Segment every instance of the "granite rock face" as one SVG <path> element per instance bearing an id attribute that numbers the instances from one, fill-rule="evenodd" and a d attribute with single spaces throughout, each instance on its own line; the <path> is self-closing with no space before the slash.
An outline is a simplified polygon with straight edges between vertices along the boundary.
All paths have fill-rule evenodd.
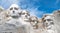
<path id="1" fill-rule="evenodd" d="M 0 15 L 0 33 L 60 33 L 60 10 L 58 10 L 54 12 L 51 14 L 46 14 L 42 16 L 44 17 L 40 18 L 40 19 L 35 16 L 31 16 L 29 12 L 26 10 L 22 10 L 21 7 L 20 9 L 18 5 L 14 4 L 10 6 L 11 7 L 7 9 L 9 10 L 5 10 L 2 8 L 0 8 L 0 12 L 1 10 Z"/>

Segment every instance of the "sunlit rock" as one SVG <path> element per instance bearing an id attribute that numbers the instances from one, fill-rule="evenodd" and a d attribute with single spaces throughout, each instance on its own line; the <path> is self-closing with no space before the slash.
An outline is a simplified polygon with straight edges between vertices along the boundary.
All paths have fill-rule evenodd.
<path id="1" fill-rule="evenodd" d="M 30 25 L 30 21 L 29 17 L 30 19 L 30 14 L 27 10 L 23 10 L 21 13 L 21 18 L 19 19 L 23 22 L 20 22 L 25 26 L 26 32 L 27 33 L 33 33 L 31 23 Z"/>
<path id="2" fill-rule="evenodd" d="M 38 29 L 38 18 L 34 16 L 31 16 L 30 18 L 30 22 L 33 28 L 34 29 Z"/>
<path id="3" fill-rule="evenodd" d="M 6 10 L 5 10 L 1 12 L 0 15 L 0 24 L 5 23 L 5 20 L 6 22 L 9 18 L 8 14 L 10 13 Z"/>
<path id="4" fill-rule="evenodd" d="M 37 18 L 36 16 L 32 16 L 29 14 L 31 13 L 26 10 L 22 10 L 21 7 L 20 9 L 18 5 L 14 4 L 13 4 L 6 10 L 4 10 L 1 6 L 0 9 L 0 33 L 59 33 L 60 31 L 59 27 L 60 29 L 60 10 L 58 10 L 50 14 L 44 14 L 42 18 Z"/>
<path id="5" fill-rule="evenodd" d="M 46 32 L 51 33 L 57 33 L 57 31 L 54 24 L 54 19 L 52 18 L 54 18 L 53 14 L 48 14 L 44 16 L 43 19 L 43 24 L 45 28 Z"/>
<path id="6" fill-rule="evenodd" d="M 0 31 L 1 33 L 19 33 L 19 32 L 22 33 L 24 32 L 25 33 L 24 31 L 24 26 L 21 26 L 19 19 L 20 18 L 20 13 L 19 12 L 21 11 L 19 9 L 17 5 L 14 4 L 9 8 L 9 10 L 7 10 L 7 12 L 5 11 L 5 12 L 3 12 L 0 14 L 0 16 L 2 16 L 1 18 L 2 18 L 2 22 L 6 22 L 3 24 L 0 25 L 1 26 Z M 5 19 L 7 19 L 6 21 Z M 7 14 L 7 17 L 6 14 Z M 8 13 L 8 12 L 10 12 Z M 23 29 L 21 30 L 21 29 Z M 12 9 L 11 9 L 12 8 Z M 2 15 L 3 15 L 3 16 Z M 5 18 L 6 17 L 6 18 Z M 8 19 L 7 18 L 8 18 Z M 20 30 L 20 31 L 19 31 Z M 21 31 L 21 32 L 20 32 Z"/>
<path id="7" fill-rule="evenodd" d="M 19 5 L 14 4 L 6 11 L 9 12 L 8 15 L 9 16 L 8 19 L 3 21 L 4 18 L 3 18 L 2 16 L 2 21 L 6 23 L 2 24 L 1 25 L 0 31 L 1 30 L 0 32 L 3 33 L 34 33 L 30 30 L 32 29 L 30 23 L 29 18 L 30 14 L 29 16 L 28 11 L 27 13 L 25 9 L 25 11 L 23 10 L 21 11 L 18 6 Z M 4 15 L 5 11 L 3 14 Z M 5 17 L 7 15 L 4 16 Z"/>
<path id="8" fill-rule="evenodd" d="M 54 22 L 56 29 L 58 32 L 59 33 L 60 33 L 60 10 L 56 10 L 53 14 L 54 14 Z"/>

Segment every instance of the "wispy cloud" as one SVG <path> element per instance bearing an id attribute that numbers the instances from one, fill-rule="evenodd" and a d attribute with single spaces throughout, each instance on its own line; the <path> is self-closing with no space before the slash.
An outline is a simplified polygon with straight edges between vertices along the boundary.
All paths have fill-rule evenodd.
<path id="1" fill-rule="evenodd" d="M 56 0 L 56 4 L 55 2 L 56 6 L 60 1 L 60 0 Z"/>
<path id="2" fill-rule="evenodd" d="M 18 0 L 0 0 L 0 5 L 4 7 L 4 8 L 8 8 L 11 4 L 18 4 Z"/>
<path id="3" fill-rule="evenodd" d="M 38 10 L 38 8 L 42 5 L 38 5 L 40 4 L 39 1 L 40 0 L 36 1 L 38 0 L 28 0 L 30 1 L 26 0 L 23 0 L 19 2 L 20 7 L 23 9 L 29 10 L 30 14 L 33 16 L 37 16 L 38 18 L 42 17 L 42 15 L 46 12 Z"/>
<path id="4" fill-rule="evenodd" d="M 52 12 L 52 10 L 57 9 L 57 6 L 55 6 L 55 3 L 59 3 L 59 0 L 56 0 L 56 1 L 52 0 L 52 1 L 51 0 L 50 1 L 46 1 L 46 0 L 43 1 L 43 0 L 0 0 L 0 5 L 3 6 L 4 8 L 6 8 L 6 9 L 9 8 L 10 5 L 15 3 L 15 4 L 18 4 L 23 9 L 29 10 L 30 14 L 38 17 L 42 17 L 42 15 L 49 12 Z M 51 1 L 51 2 L 50 2 Z"/>
<path id="5" fill-rule="evenodd" d="M 33 15 L 39 17 L 40 17 L 45 13 L 37 9 L 42 5 L 38 5 L 40 4 L 39 1 L 41 0 L 36 1 L 38 0 L 0 0 L 0 5 L 7 9 L 7 7 L 8 9 L 10 5 L 13 4 L 17 4 L 23 9 L 29 10 L 30 13 L 33 17 Z"/>
<path id="6" fill-rule="evenodd" d="M 31 16 L 35 16 L 39 18 L 40 18 L 44 15 L 43 14 L 47 13 L 46 12 L 38 10 L 37 6 L 36 8 L 30 8 L 26 9 L 29 10 Z"/>

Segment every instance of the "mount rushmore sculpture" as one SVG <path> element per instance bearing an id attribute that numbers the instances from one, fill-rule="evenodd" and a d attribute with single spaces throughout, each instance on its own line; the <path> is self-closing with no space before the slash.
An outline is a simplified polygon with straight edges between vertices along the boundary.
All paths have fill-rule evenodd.
<path id="1" fill-rule="evenodd" d="M 22 10 L 18 5 L 14 4 L 13 4 L 6 10 L 1 7 L 0 10 L 0 33 L 59 33 L 60 31 L 59 27 L 60 28 L 59 24 L 60 26 L 60 10 L 55 11 L 51 14 L 47 14 L 43 15 L 43 17 L 42 18 L 38 18 L 35 16 L 31 16 L 29 11 L 25 10 Z"/>

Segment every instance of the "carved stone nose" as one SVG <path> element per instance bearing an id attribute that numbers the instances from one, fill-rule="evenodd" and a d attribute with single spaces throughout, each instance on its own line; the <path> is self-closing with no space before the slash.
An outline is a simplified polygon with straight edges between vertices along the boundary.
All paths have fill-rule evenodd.
<path id="1" fill-rule="evenodd" d="M 15 13 L 15 11 L 12 12 Z"/>
<path id="2" fill-rule="evenodd" d="M 24 16 L 27 17 L 27 15 Z"/>

